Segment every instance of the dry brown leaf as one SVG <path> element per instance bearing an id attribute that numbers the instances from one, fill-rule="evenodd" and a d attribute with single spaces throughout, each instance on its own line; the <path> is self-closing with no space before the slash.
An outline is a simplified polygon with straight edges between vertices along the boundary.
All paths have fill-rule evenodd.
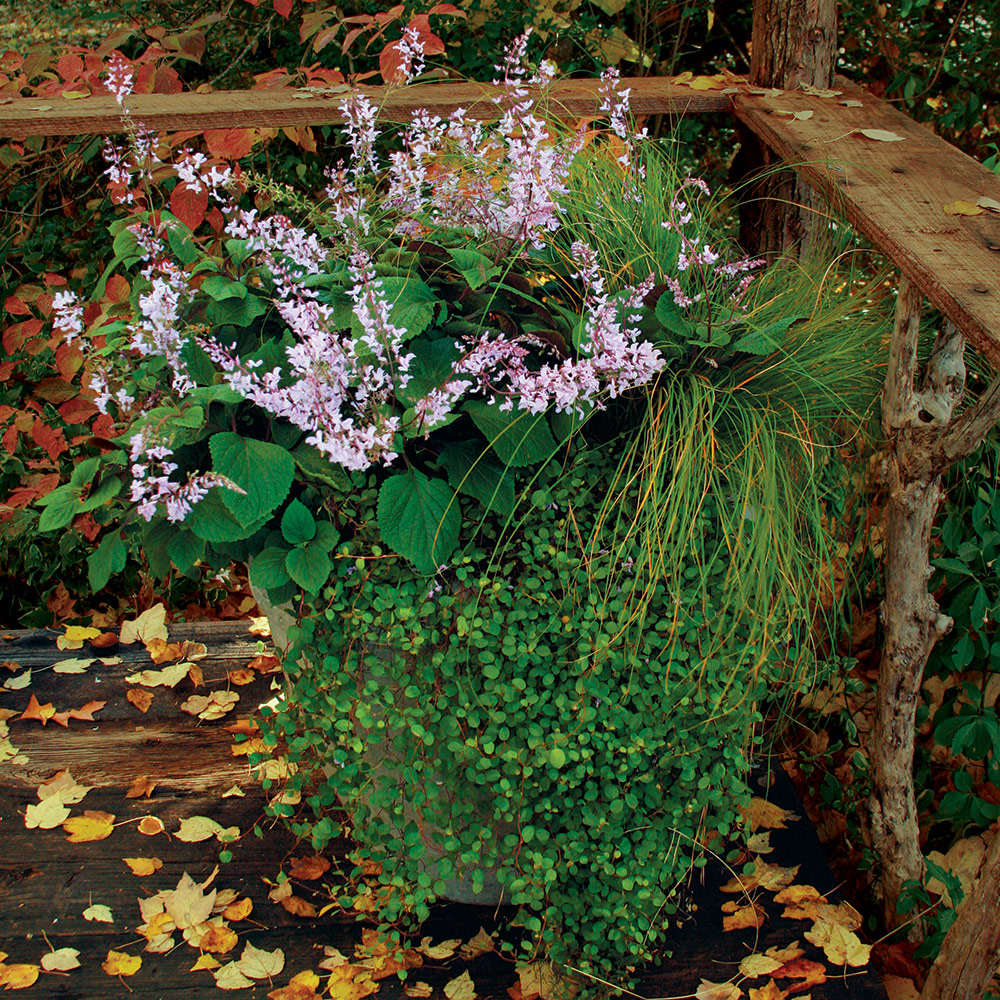
<path id="1" fill-rule="evenodd" d="M 280 900 L 282 907 L 292 915 L 307 918 L 314 918 L 317 914 L 316 906 L 301 897 L 290 895 Z"/>
<path id="2" fill-rule="evenodd" d="M 759 887 L 769 891 L 775 892 L 784 888 L 792 882 L 800 867 L 788 868 L 775 864 L 765 862 L 757 858 L 754 862 L 754 868 L 752 873 L 735 876 L 721 887 L 722 891 L 728 893 L 746 892 Z"/>
<path id="3" fill-rule="evenodd" d="M 126 693 L 127 700 L 143 713 L 147 712 L 153 702 L 154 696 L 152 692 L 139 688 L 131 688 Z"/>
<path id="4" fill-rule="evenodd" d="M 228 671 L 227 676 L 229 683 L 239 686 L 245 686 L 253 683 L 256 678 L 256 674 L 250 669 L 239 668 Z"/>
<path id="5" fill-rule="evenodd" d="M 314 855 L 306 857 L 293 857 L 290 862 L 289 875 L 293 878 L 303 880 L 317 880 L 330 869 L 331 865 L 329 861 L 320 855 Z"/>
<path id="6" fill-rule="evenodd" d="M 774 946 L 767 948 L 765 954 L 779 960 L 783 963 L 789 962 L 805 954 L 804 950 L 798 946 L 798 941 L 796 940 L 783 947 Z"/>
<path id="7" fill-rule="evenodd" d="M 930 852 L 928 858 L 957 876 L 967 898 L 987 850 L 988 840 L 982 834 L 958 840 L 945 855 L 937 851 Z M 938 879 L 933 877 L 928 879 L 927 886 L 929 891 L 939 894 L 948 906 L 954 906 L 945 884 Z"/>
<path id="8" fill-rule="evenodd" d="M 895 975 L 887 974 L 882 977 L 882 982 L 889 1000 L 919 1000 L 919 993 L 912 979 Z"/>
<path id="9" fill-rule="evenodd" d="M 805 938 L 823 949 L 828 961 L 835 966 L 841 967 L 845 966 L 860 967 L 867 965 L 870 959 L 871 946 L 863 943 L 855 933 L 837 924 L 826 924 L 822 921 L 804 934 Z"/>
<path id="10" fill-rule="evenodd" d="M 827 903 L 827 898 L 819 893 L 815 887 L 808 885 L 792 884 L 778 892 L 774 897 L 775 903 L 798 904 L 809 901 L 819 903 Z"/>
<path id="11" fill-rule="evenodd" d="M 278 988 L 266 994 L 269 1000 L 318 1000 L 319 995 L 315 993 L 320 981 L 319 976 L 310 970 L 306 970 L 294 976 L 285 987 Z"/>
<path id="12" fill-rule="evenodd" d="M 163 823 L 158 817 L 150 816 L 144 816 L 137 825 L 138 832 L 147 836 L 153 836 L 164 832 L 165 828 Z"/>
<path id="13" fill-rule="evenodd" d="M 141 956 L 131 956 L 126 953 L 109 950 L 106 960 L 102 964 L 102 968 L 108 975 L 117 976 L 130 976 L 135 974 L 141 966 L 142 962 Z"/>
<path id="14" fill-rule="evenodd" d="M 433 989 L 430 984 L 422 981 L 418 981 L 413 983 L 407 983 L 404 987 L 404 992 L 407 996 L 416 1000 L 424 1000 L 433 994 Z"/>
<path id="15" fill-rule="evenodd" d="M 147 775 L 140 775 L 133 779 L 125 795 L 126 799 L 131 799 L 144 797 L 148 799 L 156 787 L 158 782 L 152 781 Z"/>
<path id="16" fill-rule="evenodd" d="M 40 800 L 45 800 L 51 797 L 55 797 L 68 805 L 79 803 L 91 789 L 79 784 L 68 769 L 62 769 L 39 785 L 36 792 Z"/>
<path id="17" fill-rule="evenodd" d="M 130 869 L 134 875 L 142 877 L 148 876 L 153 874 L 162 867 L 162 862 L 159 858 L 153 857 L 149 858 L 139 857 L 127 857 L 122 859 Z"/>
<path id="18" fill-rule="evenodd" d="M 268 674 L 277 672 L 281 670 L 281 660 L 276 656 L 269 654 L 261 654 L 251 660 L 247 665 L 251 669 L 255 670 L 262 674 Z"/>
<path id="19" fill-rule="evenodd" d="M 103 632 L 87 641 L 92 648 L 104 650 L 116 648 L 119 643 L 119 639 L 118 635 L 112 632 Z"/>
<path id="20" fill-rule="evenodd" d="M 67 841 L 73 843 L 93 842 L 103 840 L 110 836 L 114 829 L 115 815 L 101 811 L 87 810 L 80 815 L 71 817 L 62 824 L 62 828 L 69 834 Z"/>

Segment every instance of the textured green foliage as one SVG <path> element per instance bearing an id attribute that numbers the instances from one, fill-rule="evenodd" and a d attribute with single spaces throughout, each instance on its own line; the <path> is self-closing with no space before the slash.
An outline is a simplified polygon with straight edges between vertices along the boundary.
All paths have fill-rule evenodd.
<path id="1" fill-rule="evenodd" d="M 382 538 L 393 550 L 409 559 L 421 573 L 432 573 L 450 557 L 458 541 L 461 519 L 460 510 L 453 490 L 439 479 L 433 479 L 413 468 L 387 479 L 379 492 L 378 523 Z"/>
<path id="2" fill-rule="evenodd" d="M 311 768 L 326 765 L 306 798 L 317 818 L 291 820 L 297 834 L 309 833 L 318 848 L 338 831 L 329 804 L 343 801 L 362 858 L 374 858 L 399 892 L 389 896 L 379 914 L 387 925 L 424 916 L 449 879 L 460 875 L 475 887 L 497 877 L 530 937 L 551 959 L 625 982 L 622 969 L 649 959 L 684 900 L 676 888 L 690 869 L 704 863 L 696 844 L 710 831 L 736 835 L 765 689 L 789 673 L 782 650 L 752 645 L 746 625 L 737 625 L 723 647 L 712 638 L 724 626 L 717 602 L 727 586 L 727 553 L 734 540 L 719 534 L 716 501 L 709 497 L 673 559 L 698 568 L 674 592 L 649 565 L 640 540 L 614 512 L 639 505 L 639 484 L 619 470 L 618 448 L 611 443 L 597 452 L 575 452 L 567 467 L 551 461 L 532 475 L 509 519 L 482 519 L 480 538 L 452 560 L 454 585 L 438 591 L 400 559 L 365 559 L 381 540 L 372 530 L 373 489 L 353 502 L 353 515 L 369 526 L 338 547 L 332 578 L 301 625 L 285 702 L 265 723 L 265 732 L 286 737 L 301 768 L 292 785 L 306 788 Z M 376 764 L 366 733 L 377 729 L 393 764 Z"/>
<path id="3" fill-rule="evenodd" d="M 240 493 L 229 489 L 221 491 L 223 502 L 242 526 L 249 526 L 267 516 L 280 505 L 288 494 L 294 475 L 294 461 L 287 450 L 276 445 L 230 432 L 219 432 L 211 436 L 210 443 L 214 471 L 230 479 L 246 493 Z"/>
<path id="4" fill-rule="evenodd" d="M 548 459 L 556 449 L 556 443 L 549 429 L 545 414 L 533 414 L 523 410 L 504 411 L 499 408 L 499 404 L 490 405 L 480 401 L 469 401 L 464 407 L 501 461 L 507 466 L 517 467 L 533 465 Z"/>

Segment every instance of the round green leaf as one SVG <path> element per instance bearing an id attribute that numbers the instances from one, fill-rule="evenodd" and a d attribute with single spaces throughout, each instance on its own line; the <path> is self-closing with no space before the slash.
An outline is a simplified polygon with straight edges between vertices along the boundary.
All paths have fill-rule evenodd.
<path id="1" fill-rule="evenodd" d="M 318 593 L 328 580 L 332 569 L 332 562 L 326 551 L 316 545 L 308 545 L 304 547 L 293 549 L 287 553 L 285 564 L 288 574 L 295 583 L 308 593 Z"/>
<path id="2" fill-rule="evenodd" d="M 418 470 L 411 468 L 386 480 L 379 492 L 377 516 L 379 528 L 384 541 L 396 552 L 411 561 L 421 573 L 432 573 L 450 556 L 458 542 L 460 523 L 460 510 L 454 491 L 442 480 L 430 478 Z"/>
<path id="3" fill-rule="evenodd" d="M 276 547 L 271 547 L 263 550 L 250 561 L 250 569 L 249 574 L 250 580 L 254 585 L 270 590 L 288 583 L 290 577 L 286 565 L 287 550 Z"/>

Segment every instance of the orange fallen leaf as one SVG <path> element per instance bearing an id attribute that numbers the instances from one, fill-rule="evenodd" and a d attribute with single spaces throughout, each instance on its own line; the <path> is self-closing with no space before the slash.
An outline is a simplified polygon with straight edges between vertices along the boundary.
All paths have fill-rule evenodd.
<path id="1" fill-rule="evenodd" d="M 253 683 L 256 678 L 256 674 L 252 670 L 240 668 L 228 671 L 227 677 L 230 683 L 239 686 L 244 686 Z"/>
<path id="2" fill-rule="evenodd" d="M 311 918 L 316 916 L 317 912 L 316 908 L 313 904 L 302 898 L 294 895 L 290 895 L 280 900 L 281 904 L 286 911 L 293 915 L 306 918 Z"/>
<path id="3" fill-rule="evenodd" d="M 269 753 L 270 749 L 261 738 L 255 737 L 240 743 L 235 743 L 231 745 L 231 752 L 233 756 L 237 756 L 248 755 L 252 753 L 261 754 L 265 754 Z"/>
<path id="4" fill-rule="evenodd" d="M 178 660 L 185 654 L 185 644 L 177 642 L 168 644 L 165 639 L 155 636 L 145 643 L 147 651 L 154 664 L 159 665 Z"/>
<path id="5" fill-rule="evenodd" d="M 236 933 L 226 926 L 212 924 L 209 929 L 201 938 L 197 946 L 202 951 L 217 954 L 224 954 L 236 947 L 238 940 Z"/>
<path id="6" fill-rule="evenodd" d="M 797 988 L 803 988 L 824 983 L 826 979 L 826 969 L 823 964 L 800 957 L 796 957 L 775 970 L 771 974 L 774 979 L 788 979 L 801 980 L 801 983 L 796 984 Z"/>
<path id="7" fill-rule="evenodd" d="M 138 857 L 127 857 L 122 859 L 136 876 L 148 876 L 153 874 L 162 867 L 162 861 L 158 858 L 154 857 L 150 858 Z"/>
<path id="8" fill-rule="evenodd" d="M 69 718 L 82 721 L 94 721 L 93 713 L 99 711 L 106 705 L 106 701 L 92 701 L 77 709 L 72 709 L 67 712 Z"/>
<path id="9" fill-rule="evenodd" d="M 289 871 L 290 877 L 302 880 L 313 880 L 318 879 L 330 869 L 331 865 L 329 861 L 320 855 L 305 857 L 296 857 L 292 858 Z"/>
<path id="10" fill-rule="evenodd" d="M 61 827 L 69 834 L 67 841 L 73 843 L 93 842 L 105 839 L 113 833 L 115 815 L 101 811 L 87 810 L 81 815 L 70 817 Z"/>
<path id="11" fill-rule="evenodd" d="M 141 966 L 142 962 L 141 956 L 131 956 L 126 953 L 109 950 L 107 958 L 102 964 L 102 968 L 108 975 L 117 976 L 130 976 L 135 974 Z"/>
<path id="12" fill-rule="evenodd" d="M 772 829 L 786 829 L 786 821 L 793 821 L 799 818 L 797 814 L 755 795 L 751 800 L 748 808 L 744 813 L 752 831 L 759 828 Z"/>
<path id="13" fill-rule="evenodd" d="M 255 720 L 250 718 L 245 718 L 238 720 L 230 725 L 224 727 L 229 733 L 248 735 L 259 730 L 259 726 Z"/>
<path id="14" fill-rule="evenodd" d="M 762 908 L 753 903 L 742 907 L 731 901 L 723 905 L 723 910 L 728 911 L 730 915 L 723 917 L 723 926 L 725 931 L 730 931 L 752 927 L 759 928 L 765 922 L 765 914 Z"/>
<path id="15" fill-rule="evenodd" d="M 270 674 L 281 670 L 281 661 L 278 657 L 268 654 L 261 654 L 252 659 L 247 665 L 251 669 L 255 670 L 263 674 Z"/>
<path id="16" fill-rule="evenodd" d="M 91 647 L 99 649 L 108 649 L 115 648 L 119 643 L 119 638 L 114 632 L 103 632 L 88 640 Z"/>
<path id="17" fill-rule="evenodd" d="M 148 711 L 154 698 L 154 694 L 144 689 L 135 688 L 127 690 L 126 699 L 143 713 Z"/>
<path id="18" fill-rule="evenodd" d="M 31 964 L 20 964 L 4 965 L 0 964 L 0 985 L 6 990 L 26 989 L 38 980 L 40 966 Z"/>
<path id="19" fill-rule="evenodd" d="M 253 909 L 253 902 L 248 896 L 233 902 L 227 905 L 223 912 L 223 917 L 228 920 L 237 921 L 245 919 L 249 916 Z"/>
<path id="20" fill-rule="evenodd" d="M 44 726 L 55 714 L 54 706 L 50 703 L 41 706 L 33 693 L 30 698 L 27 706 L 20 716 L 16 716 L 18 720 L 37 720 Z"/>
<path id="21" fill-rule="evenodd" d="M 152 816 L 145 816 L 140 821 L 137 827 L 139 833 L 148 836 L 153 836 L 164 832 L 165 827 L 163 823 L 159 818 Z"/>
<path id="22" fill-rule="evenodd" d="M 750 1000 L 783 1000 L 785 994 L 771 978 L 763 988 L 749 988 L 749 995 Z"/>
<path id="23" fill-rule="evenodd" d="M 130 799 L 144 797 L 149 798 L 157 785 L 157 782 L 151 780 L 145 775 L 140 775 L 133 779 L 125 795 L 126 799 Z"/>

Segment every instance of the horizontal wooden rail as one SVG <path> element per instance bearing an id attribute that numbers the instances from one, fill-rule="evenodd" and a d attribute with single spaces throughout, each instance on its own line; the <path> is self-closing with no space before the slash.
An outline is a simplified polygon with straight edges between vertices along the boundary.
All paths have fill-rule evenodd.
<path id="1" fill-rule="evenodd" d="M 835 210 L 841 209 L 851 224 L 892 260 L 992 363 L 1000 369 L 1000 212 L 986 210 L 972 217 L 947 213 L 945 207 L 962 201 L 972 209 L 983 196 L 1000 204 L 1000 177 L 899 111 L 848 81 L 839 80 L 837 86 L 844 94 L 824 99 L 793 91 L 772 97 L 740 93 L 734 100 L 736 116 L 781 155 L 805 179 L 828 195 Z M 902 137 L 897 141 L 866 137 L 862 128 Z M 795 118 L 790 112 L 813 112 L 808 118 Z M 861 107 L 848 107 L 843 101 L 861 101 Z"/>
<path id="2" fill-rule="evenodd" d="M 220 91 L 210 93 L 136 94 L 127 98 L 127 107 L 134 118 L 153 130 L 173 131 L 252 127 L 289 127 L 343 122 L 341 106 L 349 88 L 284 90 Z M 63 98 L 19 98 L 0 106 L 0 136 L 22 139 L 30 135 L 58 135 L 113 134 L 123 132 L 121 111 L 112 96 L 104 95 L 70 100 Z M 470 119 L 496 118 L 498 89 L 488 84 L 464 82 L 441 82 L 400 88 L 359 87 L 380 109 L 380 118 L 389 121 L 408 121 L 419 108 L 445 117 L 457 108 L 465 108 Z M 657 77 L 623 81 L 633 87 L 631 106 L 636 114 L 732 113 L 731 96 L 716 90 L 698 90 Z M 552 115 L 574 117 L 594 115 L 600 103 L 598 79 L 558 81 L 548 89 L 544 104 Z"/>
<path id="3" fill-rule="evenodd" d="M 801 92 L 765 93 L 742 84 L 723 93 L 658 78 L 624 79 L 631 92 L 631 107 L 637 115 L 660 114 L 731 113 L 759 135 L 808 181 L 830 196 L 833 205 L 901 269 L 995 366 L 1000 368 L 1000 213 L 989 211 L 973 216 L 948 215 L 944 206 L 957 201 L 973 205 L 983 196 L 1000 203 L 1000 177 L 898 111 L 849 82 L 839 81 L 840 96 L 820 97 Z M 134 95 L 127 99 L 131 114 L 151 129 L 169 131 L 313 125 L 343 121 L 341 102 L 346 91 L 318 89 Z M 0 106 L 0 136 L 113 134 L 122 130 L 121 111 L 109 95 L 79 99 L 19 98 Z M 443 116 L 462 106 L 471 118 L 486 119 L 497 116 L 496 88 L 486 84 L 448 81 L 405 88 L 361 87 L 379 107 L 382 120 L 405 121 L 420 107 Z M 598 112 L 600 80 L 561 80 L 549 89 L 545 106 L 554 115 L 576 117 Z M 884 141 L 862 135 L 862 128 L 896 134 L 900 141 Z"/>

